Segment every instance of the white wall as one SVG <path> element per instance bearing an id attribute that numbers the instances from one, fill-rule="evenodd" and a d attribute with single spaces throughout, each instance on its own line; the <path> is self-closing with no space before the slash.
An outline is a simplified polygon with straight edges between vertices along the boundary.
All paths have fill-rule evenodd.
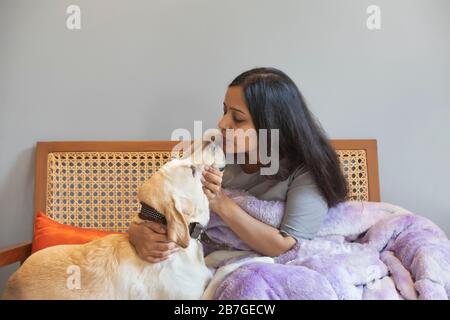
<path id="1" fill-rule="evenodd" d="M 155 0 L 151 1 L 73 0 L 50 1 L 0 0 L 0 247 L 31 239 L 33 210 L 34 146 L 37 140 L 122 140 L 169 139 L 173 129 L 183 127 L 193 130 L 193 120 L 204 120 L 204 128 L 215 127 L 221 112 L 221 104 L 227 85 L 238 73 L 256 66 L 274 66 L 282 69 L 296 81 L 313 111 L 331 138 L 377 138 L 379 145 L 381 200 L 399 205 L 432 219 L 450 235 L 450 201 L 449 197 L 450 129 L 450 0 L 318 0 L 312 1 L 226 0 Z M 69 4 L 78 4 L 82 11 L 82 30 L 70 31 L 65 28 L 66 9 Z M 372 32 L 366 28 L 366 8 L 370 3 L 381 6 L 382 30 Z M 0 270 L 0 289 L 14 268 Z"/>

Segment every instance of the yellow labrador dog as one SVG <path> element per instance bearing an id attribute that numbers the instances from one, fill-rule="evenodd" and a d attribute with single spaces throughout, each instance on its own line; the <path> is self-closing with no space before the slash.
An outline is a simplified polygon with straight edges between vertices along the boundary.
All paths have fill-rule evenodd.
<path id="1" fill-rule="evenodd" d="M 191 237 L 191 226 L 200 224 L 205 227 L 209 220 L 209 205 L 208 200 L 202 189 L 201 177 L 204 166 L 208 164 L 222 169 L 225 165 L 225 157 L 221 147 L 212 142 L 200 140 L 193 144 L 198 146 L 189 156 L 169 161 L 150 177 L 138 190 L 138 197 L 143 206 L 154 209 L 166 218 L 168 238 L 183 248 L 170 256 L 167 260 L 152 264 L 141 260 L 125 235 L 112 235 L 81 245 L 62 245 L 46 248 L 31 255 L 19 269 L 9 279 L 4 294 L 3 299 L 200 299 L 213 275 L 205 264 L 202 245 L 198 240 Z M 136 223 L 143 223 L 141 213 L 133 218 Z"/>

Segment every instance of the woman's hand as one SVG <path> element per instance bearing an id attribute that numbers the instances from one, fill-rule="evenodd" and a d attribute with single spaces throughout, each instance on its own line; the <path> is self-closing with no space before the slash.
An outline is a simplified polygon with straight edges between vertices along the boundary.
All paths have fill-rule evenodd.
<path id="1" fill-rule="evenodd" d="M 210 210 L 214 211 L 215 213 L 220 214 L 220 207 L 227 198 L 221 186 L 222 182 L 222 177 L 223 173 L 216 168 L 210 166 L 206 166 L 201 179 L 203 186 L 203 190 L 209 201 L 209 206 Z"/>
<path id="2" fill-rule="evenodd" d="M 141 224 L 131 223 L 128 230 L 129 240 L 134 246 L 140 258 L 151 263 L 156 263 L 165 260 L 173 253 L 179 250 L 181 248 L 174 242 L 169 240 L 167 236 L 167 232 L 165 227 L 155 222 L 147 221 Z"/>

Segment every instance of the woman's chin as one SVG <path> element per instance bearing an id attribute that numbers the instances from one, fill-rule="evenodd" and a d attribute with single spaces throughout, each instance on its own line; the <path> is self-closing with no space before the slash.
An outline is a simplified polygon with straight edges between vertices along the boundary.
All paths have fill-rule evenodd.
<path id="1" fill-rule="evenodd" d="M 223 152 L 227 154 L 238 154 L 243 153 L 256 152 L 257 154 L 257 148 L 253 148 L 249 150 L 242 146 L 231 145 L 227 143 L 224 143 L 222 147 Z"/>
<path id="2" fill-rule="evenodd" d="M 232 146 L 230 146 L 226 143 L 224 143 L 222 147 L 223 152 L 227 154 L 229 153 L 234 154 L 236 153 L 236 149 L 235 151 L 236 148 L 232 148 Z M 226 151 L 229 150 L 231 151 Z M 227 147 L 228 145 L 228 149 Z"/>
<path id="3" fill-rule="evenodd" d="M 223 152 L 226 154 L 236 154 L 236 150 L 227 151 L 227 149 L 225 145 L 223 148 Z"/>

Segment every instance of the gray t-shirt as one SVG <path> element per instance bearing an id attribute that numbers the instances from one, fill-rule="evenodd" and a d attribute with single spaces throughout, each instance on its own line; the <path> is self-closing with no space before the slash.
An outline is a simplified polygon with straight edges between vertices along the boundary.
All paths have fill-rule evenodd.
<path id="1" fill-rule="evenodd" d="M 304 166 L 300 166 L 284 181 L 269 179 L 258 171 L 248 174 L 244 172 L 239 164 L 227 164 L 223 172 L 222 187 L 230 189 L 241 189 L 246 191 L 257 198 L 263 200 L 278 200 L 285 201 L 285 212 L 279 230 L 285 236 L 288 234 L 297 240 L 302 239 L 312 239 L 316 234 L 328 211 L 328 206 L 326 201 L 317 187 L 310 172 L 304 169 Z M 281 159 L 280 166 L 284 163 Z"/>

